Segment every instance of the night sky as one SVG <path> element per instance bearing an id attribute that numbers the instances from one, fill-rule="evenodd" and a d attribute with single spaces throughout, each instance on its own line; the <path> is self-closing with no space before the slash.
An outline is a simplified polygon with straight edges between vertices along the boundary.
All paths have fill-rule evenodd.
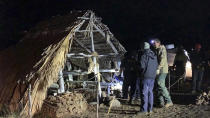
<path id="1" fill-rule="evenodd" d="M 210 0 L 131 0 L 127 1 L 121 0 L 12 0 L 0 0 L 0 39 L 1 37 L 0 50 L 4 49 L 9 46 L 16 44 L 21 38 L 24 34 L 23 32 L 28 30 L 34 26 L 39 22 L 43 20 L 48 19 L 53 16 L 60 15 L 64 15 L 68 13 L 72 10 L 91 10 L 95 11 L 97 16 L 102 17 L 102 22 L 106 24 L 110 29 L 118 40 L 129 50 L 134 49 L 139 45 L 141 41 L 148 40 L 149 38 L 156 37 L 160 38 L 164 44 L 174 43 L 184 45 L 184 47 L 188 49 L 192 48 L 193 44 L 197 42 L 201 43 L 206 50 L 209 44 L 210 36 Z"/>

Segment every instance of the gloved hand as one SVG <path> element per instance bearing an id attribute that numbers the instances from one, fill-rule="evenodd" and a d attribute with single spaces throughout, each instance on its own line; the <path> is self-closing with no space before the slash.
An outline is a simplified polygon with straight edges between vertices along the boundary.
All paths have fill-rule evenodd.
<path id="1" fill-rule="evenodd" d="M 160 70 L 158 69 L 157 68 L 156 74 L 159 75 L 160 74 Z"/>

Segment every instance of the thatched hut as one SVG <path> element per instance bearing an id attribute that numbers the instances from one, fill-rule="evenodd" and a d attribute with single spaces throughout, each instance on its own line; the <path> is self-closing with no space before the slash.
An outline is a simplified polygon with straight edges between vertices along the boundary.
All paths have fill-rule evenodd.
<path id="1" fill-rule="evenodd" d="M 92 11 L 76 11 L 64 16 L 58 16 L 54 17 L 49 20 L 44 21 L 38 24 L 35 28 L 31 29 L 23 39 L 16 45 L 5 50 L 0 53 L 0 108 L 1 114 L 11 112 L 20 113 L 21 116 L 26 117 L 28 114 L 28 106 L 31 104 L 31 113 L 32 115 L 40 110 L 43 102 L 46 96 L 47 88 L 54 82 L 58 81 L 58 75 L 59 71 L 63 69 L 68 55 L 79 53 L 85 55 L 91 55 L 93 51 L 91 48 L 91 40 L 88 40 L 88 33 L 84 30 L 93 30 L 91 31 L 95 32 L 93 39 L 94 38 L 95 51 L 98 55 L 97 56 L 101 57 L 105 55 L 110 54 L 108 57 L 115 57 L 124 53 L 126 51 L 121 44 L 114 37 L 109 30 L 108 27 L 101 23 L 100 18 L 96 17 Z M 94 18 L 93 22 L 95 26 L 91 29 L 88 25 L 88 18 L 92 17 L 91 14 L 93 14 Z M 31 102 L 33 103 L 29 103 L 28 90 L 30 84 L 31 86 Z M 75 65 L 81 65 L 75 61 Z"/>

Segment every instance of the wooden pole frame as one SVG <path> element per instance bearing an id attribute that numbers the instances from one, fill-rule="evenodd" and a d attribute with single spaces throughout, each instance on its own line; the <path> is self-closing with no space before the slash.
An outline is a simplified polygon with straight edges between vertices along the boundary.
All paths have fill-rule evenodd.
<path id="1" fill-rule="evenodd" d="M 109 29 L 105 26 L 106 33 L 103 33 L 105 32 L 101 30 L 100 22 L 101 18 L 99 18 L 95 17 L 95 15 L 92 11 L 88 11 L 81 17 L 79 17 L 77 18 L 83 20 L 77 26 L 74 30 L 74 35 L 76 35 L 76 32 L 81 33 L 87 33 L 89 34 L 88 38 L 89 37 L 91 41 L 91 49 L 88 49 L 83 43 L 76 39 L 69 39 L 71 40 L 75 40 L 82 48 L 86 50 L 89 54 L 80 54 L 82 53 L 75 54 L 71 53 L 67 54 L 67 57 L 70 58 L 92 58 L 94 64 L 94 68 L 95 82 L 97 82 L 97 118 L 99 117 L 99 97 L 101 96 L 101 92 L 100 77 L 99 72 L 102 70 L 99 70 L 99 66 L 97 60 L 97 58 L 103 57 L 116 56 L 119 54 L 118 51 L 111 41 L 110 32 L 106 31 Z M 104 55 L 91 55 L 91 53 L 95 53 L 96 51 L 95 52 L 94 38 L 94 34 L 92 34 L 97 32 L 99 32 L 105 39 L 107 43 L 110 46 L 114 53 L 112 53 Z M 81 26 L 86 22 L 84 21 L 89 21 L 86 29 L 84 30 L 80 30 Z M 68 73 L 75 74 L 88 74 L 85 72 L 75 73 L 72 71 L 70 72 L 63 72 L 63 74 L 70 74 Z M 110 69 L 106 69 L 101 72 L 114 72 L 114 70 Z"/>

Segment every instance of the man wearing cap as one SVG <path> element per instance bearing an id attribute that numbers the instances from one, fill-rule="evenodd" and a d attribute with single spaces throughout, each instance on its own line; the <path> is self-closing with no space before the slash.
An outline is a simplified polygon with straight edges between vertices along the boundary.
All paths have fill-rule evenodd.
<path id="1" fill-rule="evenodd" d="M 158 92 L 157 90 L 158 98 L 160 103 L 160 107 L 163 107 L 165 104 L 165 107 L 169 107 L 173 105 L 173 103 L 170 96 L 168 91 L 165 85 L 165 80 L 167 76 L 168 72 L 168 66 L 167 57 L 167 53 L 166 49 L 164 45 L 161 45 L 161 43 L 159 39 L 154 39 L 154 46 L 157 52 L 157 57 L 159 65 L 158 64 L 157 75 L 157 82 Z"/>
<path id="2" fill-rule="evenodd" d="M 142 102 L 141 103 L 141 109 L 139 113 L 138 111 L 138 114 L 147 113 L 147 112 L 151 113 L 152 112 L 153 104 L 153 91 L 154 85 L 156 74 L 157 68 L 158 66 L 157 57 L 154 52 L 150 49 L 150 47 L 149 43 L 145 42 L 144 43 L 144 49 L 143 54 L 140 59 L 140 63 L 141 79 L 141 97 Z"/>

